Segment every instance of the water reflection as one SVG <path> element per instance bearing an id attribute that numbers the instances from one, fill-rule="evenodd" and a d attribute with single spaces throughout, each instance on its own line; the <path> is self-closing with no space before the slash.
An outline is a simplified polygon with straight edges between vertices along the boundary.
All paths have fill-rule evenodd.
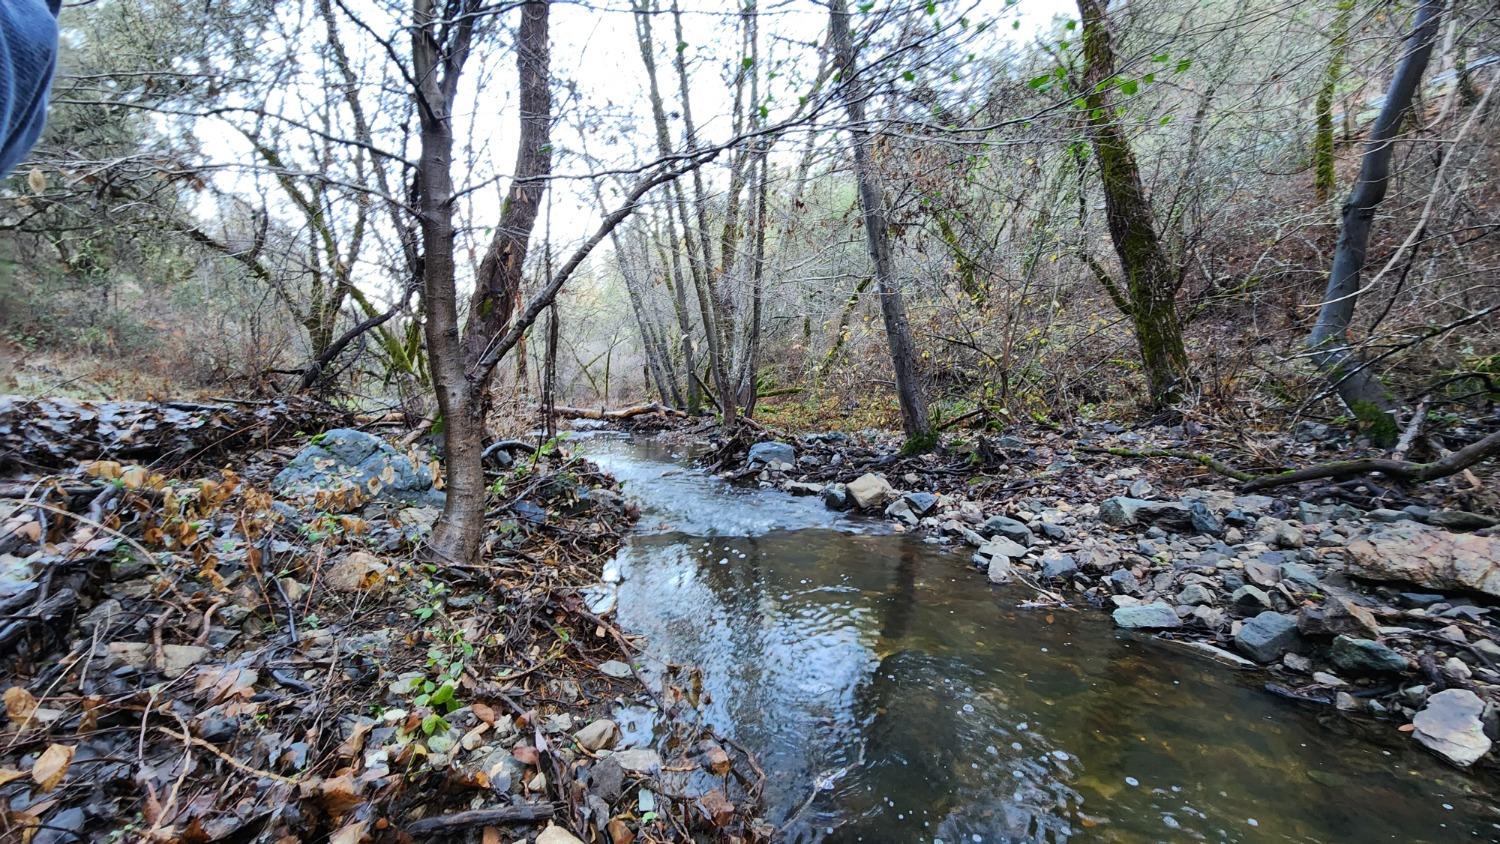
<path id="1" fill-rule="evenodd" d="M 767 492 L 734 490 L 697 472 L 675 471 L 655 444 L 602 441 L 588 445 L 640 501 L 653 527 L 619 552 L 621 624 L 648 637 L 653 661 L 697 664 L 704 672 L 703 717 L 754 750 L 770 776 L 766 795 L 771 815 L 790 841 L 1327 841 L 1448 841 L 1500 839 L 1494 802 L 1478 781 L 1446 768 L 1393 735 L 1383 744 L 1345 736 L 1341 730 L 1256 688 L 1254 680 L 1111 629 L 1102 614 L 1017 610 L 1023 594 L 998 591 L 965 569 L 963 561 L 906 536 L 859 533 L 866 525 L 830 514 L 814 501 Z"/>

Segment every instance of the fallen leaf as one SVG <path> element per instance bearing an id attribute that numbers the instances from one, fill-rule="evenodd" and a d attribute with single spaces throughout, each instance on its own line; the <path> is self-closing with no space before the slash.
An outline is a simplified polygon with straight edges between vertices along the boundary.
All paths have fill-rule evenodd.
<path id="1" fill-rule="evenodd" d="M 334 817 L 339 817 L 362 801 L 359 789 L 351 775 L 345 775 L 328 779 L 321 784 L 320 791 L 323 805 L 330 815 Z"/>
<path id="2" fill-rule="evenodd" d="M 536 748 L 528 745 L 518 745 L 512 749 L 513 756 L 524 764 L 529 765 L 537 765 L 539 762 L 539 755 Z"/>
<path id="3" fill-rule="evenodd" d="M 66 774 L 75 753 L 75 747 L 56 744 L 52 744 L 37 759 L 32 770 L 32 777 L 42 792 L 49 792 L 59 783 Z"/>
<path id="4" fill-rule="evenodd" d="M 27 721 L 38 706 L 38 700 L 26 689 L 20 686 L 12 686 L 4 691 L 3 698 L 6 712 L 10 719 L 19 723 Z"/>
<path id="5" fill-rule="evenodd" d="M 493 708 L 484 703 L 476 702 L 471 705 L 471 710 L 476 717 L 483 722 L 492 726 L 495 722 L 497 715 Z"/>
<path id="6" fill-rule="evenodd" d="M 615 818 L 610 821 L 607 826 L 607 832 L 611 840 L 612 844 L 631 844 L 635 838 L 635 834 L 621 818 Z"/>
<path id="7" fill-rule="evenodd" d="M 26 776 L 26 772 L 8 768 L 0 768 L 0 787 L 8 783 Z"/>
<path id="8" fill-rule="evenodd" d="M 733 818 L 735 806 L 720 790 L 713 790 L 706 793 L 699 798 L 699 805 L 713 824 L 718 827 L 722 827 L 728 824 Z"/>
<path id="9" fill-rule="evenodd" d="M 1398 731 L 1405 733 L 1414 731 L 1415 727 L 1414 723 L 1409 723 L 1398 727 Z"/>
<path id="10" fill-rule="evenodd" d="M 347 824 L 332 834 L 329 839 L 329 844 L 358 844 L 365 838 L 368 825 L 368 821 L 357 821 Z"/>
<path id="11" fill-rule="evenodd" d="M 500 832 L 498 828 L 491 826 L 485 826 L 482 830 L 482 844 L 502 844 L 502 840 Z"/>

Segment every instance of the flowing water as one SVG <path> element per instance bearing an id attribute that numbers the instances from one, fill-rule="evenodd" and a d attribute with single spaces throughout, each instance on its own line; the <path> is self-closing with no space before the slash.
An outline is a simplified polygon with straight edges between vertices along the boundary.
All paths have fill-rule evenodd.
<path id="1" fill-rule="evenodd" d="M 643 662 L 649 673 L 668 661 L 702 668 L 707 720 L 754 751 L 768 775 L 767 814 L 791 841 L 947 842 L 1054 841 L 1500 841 L 1500 810 L 1485 783 L 1441 765 L 1387 725 L 1361 725 L 1276 698 L 1259 688 L 1260 681 L 1159 642 L 1115 630 L 1104 612 L 1022 609 L 1027 592 L 992 586 L 959 555 L 889 531 L 883 523 L 829 512 L 815 499 L 737 488 L 689 467 L 687 457 L 651 440 L 601 436 L 582 444 L 584 452 L 619 477 L 643 511 L 640 527 L 618 556 L 620 623 L 650 641 Z M 649 716 L 639 713 L 633 730 L 650 734 Z"/>

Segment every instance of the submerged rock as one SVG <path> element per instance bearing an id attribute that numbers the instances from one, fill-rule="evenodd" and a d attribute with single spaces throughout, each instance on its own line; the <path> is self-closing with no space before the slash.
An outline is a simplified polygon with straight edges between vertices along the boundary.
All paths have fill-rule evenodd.
<path id="1" fill-rule="evenodd" d="M 1273 662 L 1289 651 L 1293 650 L 1299 641 L 1296 621 L 1292 617 L 1272 611 L 1266 611 L 1244 622 L 1234 637 L 1235 645 L 1239 650 L 1258 662 L 1265 663 Z"/>
<path id="2" fill-rule="evenodd" d="M 1456 533 L 1411 522 L 1400 522 L 1373 527 L 1348 545 L 1348 569 L 1351 574 L 1371 580 L 1409 582 L 1426 588 L 1443 590 L 1466 589 L 1500 598 L 1500 538 Z"/>
<path id="3" fill-rule="evenodd" d="M 1117 608 L 1112 614 L 1113 619 L 1118 626 L 1128 629 L 1169 629 L 1181 627 L 1182 623 L 1173 607 L 1163 602 Z"/>
<path id="4" fill-rule="evenodd" d="M 1421 744 L 1455 765 L 1467 768 L 1490 750 L 1492 743 L 1485 733 L 1482 717 L 1485 704 L 1475 693 L 1465 689 L 1449 689 L 1428 697 L 1425 707 L 1413 719 L 1413 736 Z"/>

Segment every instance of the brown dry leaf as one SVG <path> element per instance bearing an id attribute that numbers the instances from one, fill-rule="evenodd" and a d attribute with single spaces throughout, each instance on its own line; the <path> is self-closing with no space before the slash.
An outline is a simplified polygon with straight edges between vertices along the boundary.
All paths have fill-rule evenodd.
<path id="1" fill-rule="evenodd" d="M 40 523 L 33 520 L 24 523 L 10 530 L 12 533 L 28 542 L 36 543 L 41 541 L 42 532 Z"/>
<path id="2" fill-rule="evenodd" d="M 635 838 L 635 834 L 621 818 L 615 818 L 610 821 L 607 826 L 607 832 L 611 840 L 612 844 L 631 844 Z"/>
<path id="3" fill-rule="evenodd" d="M 4 785 L 26 776 L 26 772 L 14 769 L 6 768 L 0 768 L 0 786 Z"/>
<path id="4" fill-rule="evenodd" d="M 28 186 L 33 194 L 41 194 L 47 189 L 47 180 L 45 175 L 40 168 L 33 167 L 28 173 L 27 178 Z"/>
<path id="5" fill-rule="evenodd" d="M 337 752 L 342 759 L 351 760 L 355 758 L 362 752 L 367 736 L 373 728 L 374 723 L 363 723 L 356 726 L 350 736 L 339 745 Z"/>
<path id="6" fill-rule="evenodd" d="M 75 753 L 76 747 L 52 744 L 37 759 L 32 770 L 32 777 L 42 792 L 49 792 L 61 781 L 66 774 Z"/>
<path id="7" fill-rule="evenodd" d="M 139 489 L 146 485 L 148 480 L 148 471 L 145 467 L 139 466 L 133 466 L 128 469 L 124 470 L 120 476 L 121 483 L 128 489 Z"/>
<path id="8" fill-rule="evenodd" d="M 359 788 L 352 776 L 347 774 L 325 780 L 319 788 L 323 805 L 331 816 L 338 817 L 362 802 Z"/>
<path id="9" fill-rule="evenodd" d="M 717 775 L 722 776 L 729 772 L 731 765 L 731 761 L 726 751 L 716 742 L 706 741 L 700 746 L 702 766 Z"/>
<path id="10" fill-rule="evenodd" d="M 1414 723 L 1409 723 L 1398 727 L 1398 731 L 1405 733 L 1414 731 L 1415 727 Z"/>
<path id="11" fill-rule="evenodd" d="M 329 839 L 329 844 L 358 844 L 365 839 L 368 826 L 368 821 L 355 821 L 344 826 L 332 834 Z"/>
<path id="12" fill-rule="evenodd" d="M 483 703 L 477 702 L 471 705 L 471 710 L 476 717 L 483 722 L 492 726 L 496 720 L 497 716 L 493 708 Z"/>
<path id="13" fill-rule="evenodd" d="M 85 474 L 92 477 L 108 480 L 121 476 L 124 467 L 118 462 L 100 460 L 89 463 L 85 468 Z"/>
<path id="14" fill-rule="evenodd" d="M 38 707 L 38 701 L 28 690 L 20 686 L 12 686 L 3 693 L 3 699 L 6 712 L 10 719 L 18 723 L 26 721 Z"/>
<path id="15" fill-rule="evenodd" d="M 715 826 L 722 827 L 726 825 L 734 818 L 734 804 L 719 790 L 712 790 L 701 796 L 698 802 L 705 814 Z"/>
<path id="16" fill-rule="evenodd" d="M 482 830 L 482 844 L 502 844 L 502 840 L 500 832 L 498 828 L 491 826 L 485 826 Z"/>
<path id="17" fill-rule="evenodd" d="M 518 744 L 512 750 L 513 756 L 524 764 L 534 766 L 539 763 L 539 755 L 537 749 L 529 745 Z"/>

